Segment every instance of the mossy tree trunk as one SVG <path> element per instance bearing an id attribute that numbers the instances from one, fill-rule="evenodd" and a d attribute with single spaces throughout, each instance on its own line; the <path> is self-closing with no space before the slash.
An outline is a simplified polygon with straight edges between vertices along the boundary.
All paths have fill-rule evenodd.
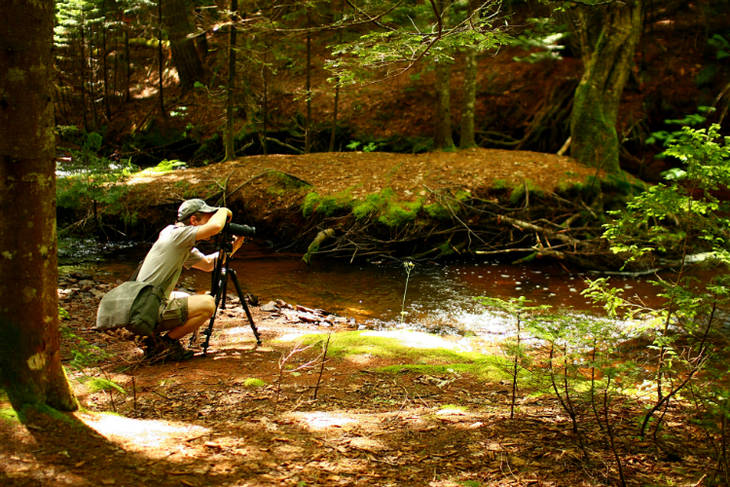
<path id="1" fill-rule="evenodd" d="M 7 0 L 3 5 L 0 41 L 0 65 L 5 66 L 0 75 L 0 206 L 0 285 L 0 378 L 14 408 L 19 411 L 28 405 L 42 406 L 47 405 L 63 410 L 74 410 L 77 405 L 61 365 L 59 346 L 57 283 L 57 254 L 55 224 L 55 184 L 52 82 L 53 59 L 51 54 L 54 0 Z"/>
<path id="2" fill-rule="evenodd" d="M 575 93 L 571 118 L 572 156 L 584 164 L 611 172 L 619 172 L 619 143 L 616 128 L 619 101 L 633 64 L 634 55 L 641 31 L 642 13 L 642 0 L 615 0 L 607 4 L 603 1 L 595 6 L 584 4 L 571 10 L 571 20 L 579 40 L 584 64 L 584 72 Z"/>
<path id="3" fill-rule="evenodd" d="M 192 89 L 195 82 L 203 79 L 204 74 L 203 65 L 201 61 L 193 39 L 189 37 L 193 30 L 193 25 L 190 19 L 190 15 L 192 8 L 189 0 L 161 0 L 163 21 L 170 43 L 173 63 L 177 69 L 181 85 L 184 90 Z"/>

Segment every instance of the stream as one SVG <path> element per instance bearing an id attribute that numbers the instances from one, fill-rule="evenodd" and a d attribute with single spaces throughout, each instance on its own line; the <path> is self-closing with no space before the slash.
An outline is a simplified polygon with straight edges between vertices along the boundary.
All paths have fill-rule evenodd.
<path id="1" fill-rule="evenodd" d="M 513 325 L 511 319 L 480 304 L 477 297 L 486 296 L 506 299 L 523 295 L 532 300 L 531 304 L 550 305 L 555 309 L 599 318 L 604 315 L 602 308 L 580 294 L 586 287 L 585 279 L 598 276 L 571 271 L 555 262 L 545 263 L 535 261 L 522 265 L 506 264 L 495 261 L 436 263 L 416 263 L 408 276 L 405 265 L 390 262 L 378 264 L 349 264 L 344 262 L 314 259 L 310 266 L 301 261 L 299 254 L 274 253 L 254 244 L 245 244 L 232 263 L 244 292 L 256 295 L 261 304 L 280 299 L 289 303 L 320 309 L 356 320 L 370 327 L 384 328 L 405 327 L 447 334 L 505 335 Z M 73 252 L 65 257 L 60 254 L 60 263 L 85 261 L 84 266 L 93 266 L 119 280 L 127 279 L 144 255 L 149 245 L 136 245 L 92 248 L 88 245 L 81 245 L 87 252 L 81 255 Z M 650 306 L 660 302 L 648 278 L 611 277 L 614 286 L 623 288 L 625 297 L 637 297 Z M 184 270 L 178 286 L 190 292 L 201 292 L 210 288 L 210 274 L 197 270 Z M 228 293 L 236 293 L 232 283 Z"/>

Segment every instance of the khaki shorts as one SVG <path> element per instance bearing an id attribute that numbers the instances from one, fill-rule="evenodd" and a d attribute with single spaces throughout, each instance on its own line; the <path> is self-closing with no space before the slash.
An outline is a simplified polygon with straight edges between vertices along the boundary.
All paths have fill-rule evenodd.
<path id="1" fill-rule="evenodd" d="M 156 330 L 159 331 L 167 331 L 178 327 L 182 325 L 187 321 L 188 313 L 188 299 L 189 295 L 186 293 L 174 291 L 168 300 L 166 300 L 160 308 Z"/>

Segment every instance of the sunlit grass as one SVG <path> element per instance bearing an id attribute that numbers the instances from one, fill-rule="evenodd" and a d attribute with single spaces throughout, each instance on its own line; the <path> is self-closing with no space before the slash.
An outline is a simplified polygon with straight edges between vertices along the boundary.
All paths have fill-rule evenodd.
<path id="1" fill-rule="evenodd" d="M 485 355 L 471 350 L 462 343 L 451 341 L 437 335 L 420 332 L 401 330 L 393 331 L 354 331 L 332 334 L 328 349 L 328 356 L 341 358 L 350 356 L 361 355 L 384 358 L 400 358 L 415 359 L 417 363 L 462 362 L 469 362 L 484 359 Z M 324 340 L 323 336 L 318 334 L 298 336 L 303 345 L 315 344 Z"/>
<path id="2" fill-rule="evenodd" d="M 504 361 L 499 357 L 485 357 L 485 358 L 468 363 L 426 364 L 402 364 L 383 367 L 376 369 L 378 372 L 395 374 L 409 372 L 427 375 L 441 376 L 448 375 L 461 375 L 468 374 L 483 380 L 492 382 L 506 379 L 507 375 L 499 365 Z"/>
<path id="3" fill-rule="evenodd" d="M 243 383 L 244 387 L 251 388 L 255 388 L 264 387 L 268 384 L 263 380 L 258 378 L 246 378 Z"/>
<path id="4" fill-rule="evenodd" d="M 15 410 L 11 407 L 4 407 L 0 409 L 0 420 L 12 422 L 19 422 L 20 420 Z"/>
<path id="5" fill-rule="evenodd" d="M 332 334 L 327 353 L 329 357 L 362 361 L 363 357 L 369 358 L 398 359 L 406 363 L 376 368 L 378 372 L 394 374 L 410 372 L 427 375 L 459 375 L 466 374 L 490 381 L 498 381 L 507 377 L 504 357 L 484 354 L 474 349 L 471 339 L 455 340 L 429 333 L 405 330 L 390 330 L 388 331 L 351 331 Z M 304 345 L 316 344 L 324 339 L 322 335 L 315 334 L 296 337 Z"/>

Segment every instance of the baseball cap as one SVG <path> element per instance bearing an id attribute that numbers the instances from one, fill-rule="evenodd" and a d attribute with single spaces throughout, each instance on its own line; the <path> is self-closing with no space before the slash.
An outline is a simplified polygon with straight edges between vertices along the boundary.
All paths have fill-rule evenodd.
<path id="1" fill-rule="evenodd" d="M 201 199 L 191 199 L 183 202 L 178 209 L 177 217 L 177 221 L 181 221 L 185 220 L 196 213 L 214 213 L 220 208 L 207 205 L 205 201 Z"/>

